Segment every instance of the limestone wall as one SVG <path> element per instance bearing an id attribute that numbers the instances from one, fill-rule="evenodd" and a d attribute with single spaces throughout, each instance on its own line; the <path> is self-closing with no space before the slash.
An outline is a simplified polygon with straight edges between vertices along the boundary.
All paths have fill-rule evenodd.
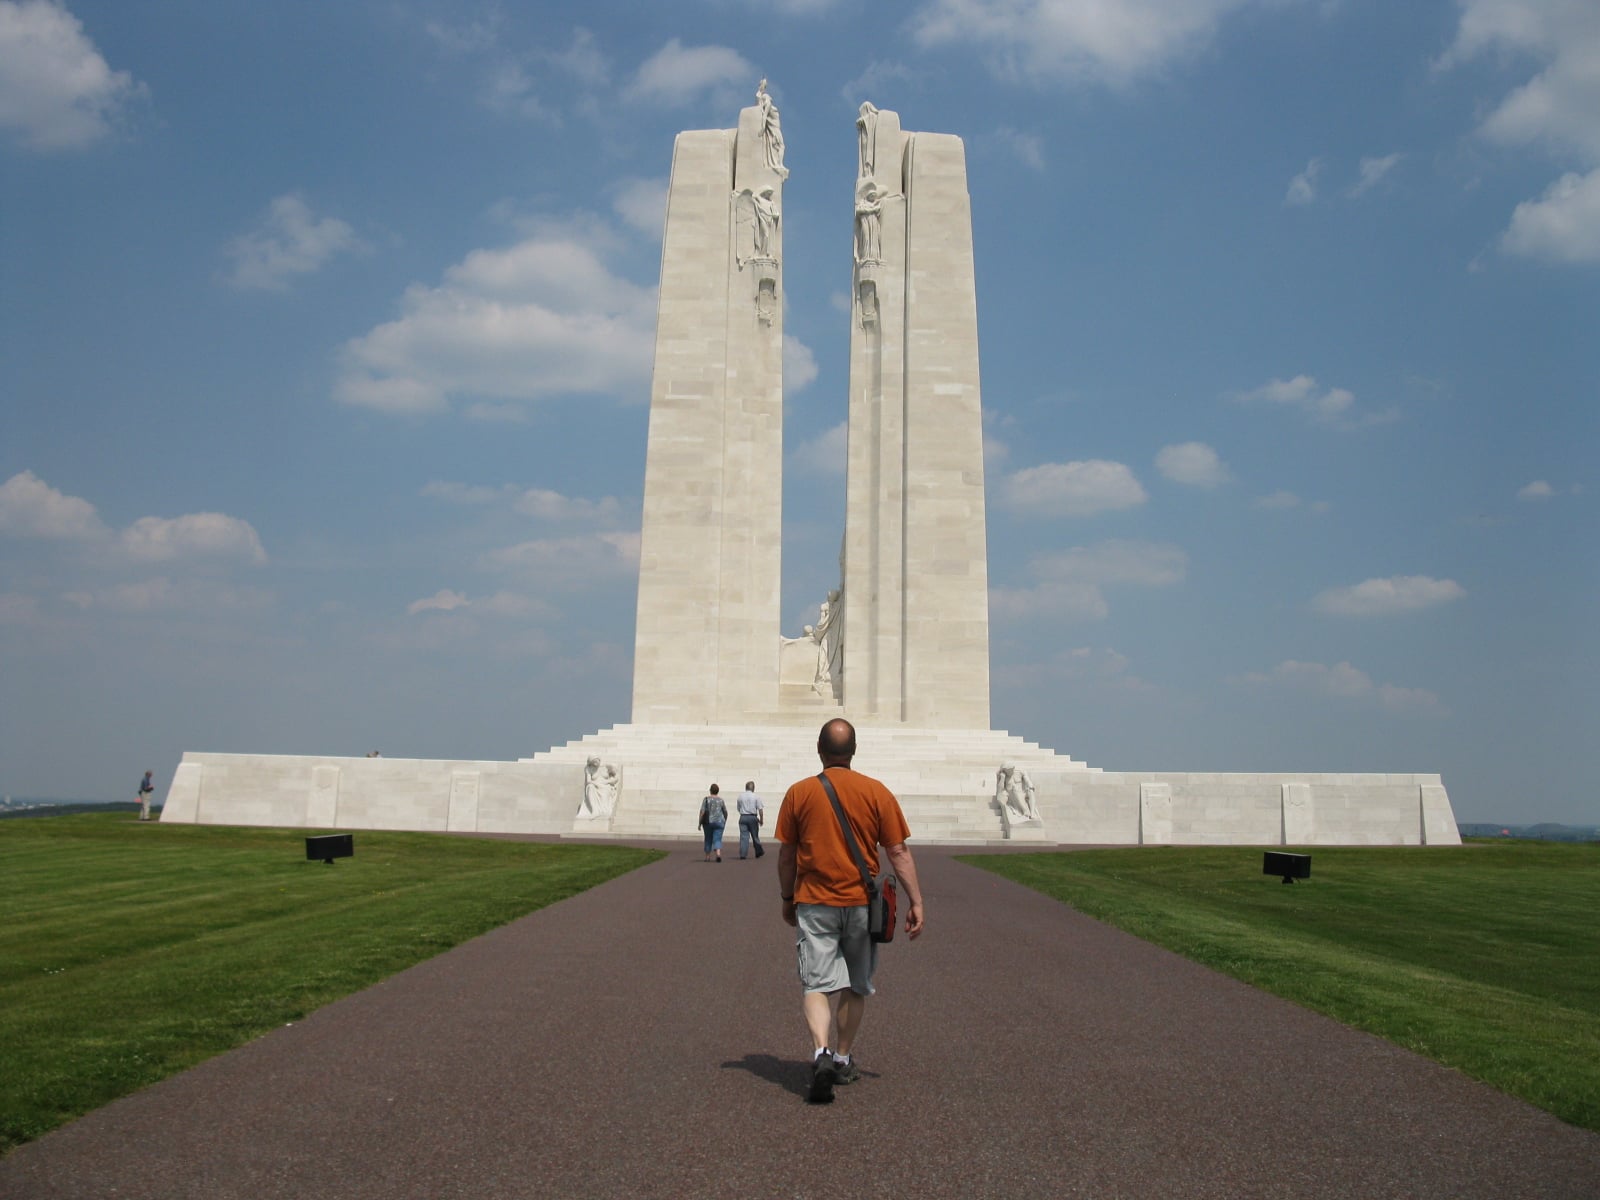
<path id="1" fill-rule="evenodd" d="M 583 793 L 582 765 L 483 761 L 186 753 L 172 779 L 161 818 L 169 822 L 327 829 L 402 829 L 434 832 L 525 833 L 564 833 L 570 830 Z"/>
<path id="2" fill-rule="evenodd" d="M 1061 844 L 1427 845 L 1460 844 L 1459 833 L 1439 776 L 1424 774 L 1303 774 L 1084 772 L 1033 771 L 1045 836 Z"/>

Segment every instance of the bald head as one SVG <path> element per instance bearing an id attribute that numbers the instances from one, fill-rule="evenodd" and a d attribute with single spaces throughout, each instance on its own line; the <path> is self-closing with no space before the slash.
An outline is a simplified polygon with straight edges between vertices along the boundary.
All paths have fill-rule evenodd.
<path id="1" fill-rule="evenodd" d="M 841 718 L 836 718 L 825 723 L 819 734 L 817 749 L 823 766 L 837 765 L 849 767 L 856 751 L 856 731 L 850 722 Z"/>

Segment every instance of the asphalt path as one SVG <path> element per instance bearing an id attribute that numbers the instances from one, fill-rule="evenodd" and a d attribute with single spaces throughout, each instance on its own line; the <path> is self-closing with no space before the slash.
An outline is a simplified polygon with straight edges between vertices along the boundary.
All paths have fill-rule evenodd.
<path id="1" fill-rule="evenodd" d="M 1190 963 L 929 847 L 916 852 L 929 907 L 925 936 L 885 946 L 856 1054 L 865 1076 L 824 1107 L 804 1103 L 809 1045 L 801 1016 L 791 930 L 780 922 L 775 858 L 705 864 L 697 847 L 675 842 L 668 858 L 487 934 L 246 1045 L 90 1114 L 0 1160 L 3 1200 L 264 1200 L 311 1197 L 387 1200 L 495 1200 L 512 1197 L 1207 1197 L 1600 1197 L 1600 1138 L 1432 1062 Z"/>

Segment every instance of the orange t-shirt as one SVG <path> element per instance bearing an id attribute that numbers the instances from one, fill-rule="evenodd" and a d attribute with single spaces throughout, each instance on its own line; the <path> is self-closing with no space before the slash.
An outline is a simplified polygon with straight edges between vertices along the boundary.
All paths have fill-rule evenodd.
<path id="1" fill-rule="evenodd" d="M 847 907 L 866 905 L 868 896 L 823 784 L 813 775 L 794 784 L 785 795 L 775 826 L 775 837 L 798 848 L 795 900 L 800 903 Z M 872 875 L 878 874 L 878 845 L 893 846 L 908 840 L 910 832 L 895 796 L 879 781 L 844 767 L 831 767 L 826 770 Z"/>

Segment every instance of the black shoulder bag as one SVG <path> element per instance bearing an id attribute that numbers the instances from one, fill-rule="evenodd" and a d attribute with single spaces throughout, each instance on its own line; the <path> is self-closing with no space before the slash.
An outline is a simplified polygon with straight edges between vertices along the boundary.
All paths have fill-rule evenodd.
<path id="1" fill-rule="evenodd" d="M 868 897 L 868 923 L 871 940 L 876 943 L 887 943 L 894 939 L 897 912 L 897 881 L 893 874 L 886 870 L 875 882 L 871 876 L 851 826 L 846 818 L 836 792 L 824 771 L 818 777 L 824 787 L 844 835 L 847 846 L 860 872 Z"/>

